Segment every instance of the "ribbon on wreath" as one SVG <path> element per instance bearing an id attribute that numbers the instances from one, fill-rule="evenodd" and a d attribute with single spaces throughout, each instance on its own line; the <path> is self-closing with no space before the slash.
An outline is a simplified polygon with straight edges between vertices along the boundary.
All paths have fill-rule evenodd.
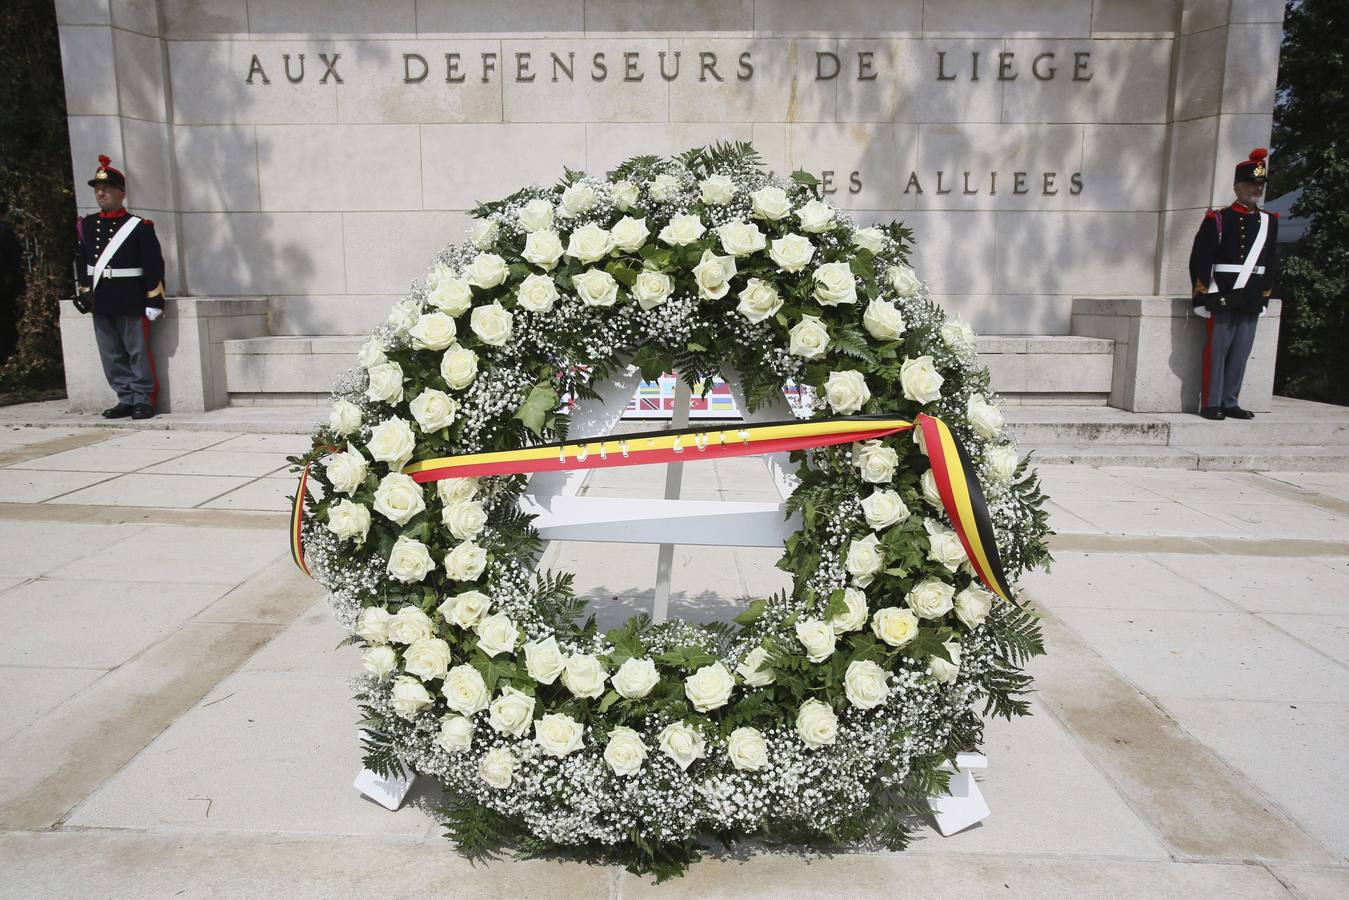
<path id="1" fill-rule="evenodd" d="M 401 470 L 419 484 L 452 478 L 525 474 L 631 466 L 758 455 L 873 440 L 918 428 L 932 467 L 939 495 L 976 575 L 990 591 L 1011 602 L 1013 596 L 998 553 L 991 518 L 973 466 L 963 445 L 941 420 L 921 414 L 913 422 L 886 415 L 860 415 L 755 424 L 720 430 L 693 428 L 556 442 L 517 449 L 432 458 L 411 463 Z M 305 461 L 292 510 L 290 535 L 292 558 L 307 576 L 302 543 L 303 508 L 309 467 L 323 455 L 338 448 L 324 447 L 315 449 Z"/>

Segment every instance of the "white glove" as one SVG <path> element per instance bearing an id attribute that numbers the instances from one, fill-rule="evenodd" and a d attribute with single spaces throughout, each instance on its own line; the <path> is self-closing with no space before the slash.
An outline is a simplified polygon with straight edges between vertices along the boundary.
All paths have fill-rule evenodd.
<path id="1" fill-rule="evenodd" d="M 1196 315 L 1206 319 L 1211 318 L 1211 312 L 1204 306 L 1199 306 L 1193 308 Z"/>
<path id="2" fill-rule="evenodd" d="M 1262 318 L 1266 316 L 1268 311 L 1267 308 L 1262 308 L 1258 315 L 1259 318 Z"/>
<path id="3" fill-rule="evenodd" d="M 163 309 L 152 307 L 147 307 L 145 314 L 147 319 L 152 322 L 158 319 L 163 313 Z"/>

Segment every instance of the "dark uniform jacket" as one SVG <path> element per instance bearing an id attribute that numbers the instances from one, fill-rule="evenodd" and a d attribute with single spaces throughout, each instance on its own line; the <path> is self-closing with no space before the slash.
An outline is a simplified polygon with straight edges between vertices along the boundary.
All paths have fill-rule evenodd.
<path id="1" fill-rule="evenodd" d="M 1276 285 L 1279 273 L 1277 238 L 1278 214 L 1252 210 L 1238 203 L 1222 209 L 1207 211 L 1194 241 L 1189 263 L 1194 307 L 1205 306 L 1211 311 L 1228 310 L 1243 313 L 1258 313 L 1263 311 Z M 1238 272 L 1212 272 L 1215 264 L 1238 265 L 1243 263 L 1257 235 L 1260 225 L 1260 216 L 1268 217 L 1268 229 L 1265 242 L 1256 265 L 1265 269 L 1262 275 L 1254 271 L 1244 287 L 1239 291 L 1234 288 Z M 1216 289 L 1205 293 L 1211 282 Z"/>
<path id="2" fill-rule="evenodd" d="M 106 271 L 93 293 L 93 310 L 94 314 L 139 317 L 144 315 L 147 306 L 162 308 L 164 297 L 164 265 L 160 244 L 151 220 L 144 218 L 118 249 L 108 264 L 108 269 L 142 269 L 141 275 L 110 278 Z M 104 249 L 118 231 L 129 223 L 130 215 L 123 209 L 112 213 L 95 213 L 83 218 L 80 259 L 78 264 L 80 292 L 88 292 L 93 280 L 93 270 Z"/>

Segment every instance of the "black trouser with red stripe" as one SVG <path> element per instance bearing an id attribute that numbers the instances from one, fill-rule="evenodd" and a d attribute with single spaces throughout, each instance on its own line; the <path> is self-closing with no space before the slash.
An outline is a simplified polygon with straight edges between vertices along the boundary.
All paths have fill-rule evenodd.
<path id="1" fill-rule="evenodd" d="M 158 384 L 150 346 L 149 321 L 145 316 L 115 316 L 95 313 L 93 317 L 95 334 L 105 375 L 109 384 L 117 395 L 119 403 L 131 406 L 145 405 L 154 406 L 158 393 Z"/>
<path id="2" fill-rule="evenodd" d="M 1258 321 L 1258 313 L 1246 313 L 1220 309 L 1213 312 L 1207 323 L 1207 338 L 1204 350 L 1202 407 L 1236 408 L 1247 362 L 1252 349 Z"/>

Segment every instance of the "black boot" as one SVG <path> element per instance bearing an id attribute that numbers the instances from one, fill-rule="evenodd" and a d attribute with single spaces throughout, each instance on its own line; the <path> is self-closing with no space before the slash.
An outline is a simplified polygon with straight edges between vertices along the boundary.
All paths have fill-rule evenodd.
<path id="1" fill-rule="evenodd" d="M 154 410 L 149 404 L 137 404 L 130 415 L 133 420 L 140 420 L 149 419 L 154 416 Z"/>
<path id="2" fill-rule="evenodd" d="M 1207 407 L 1202 410 L 1200 414 L 1203 418 L 1211 420 L 1224 420 L 1226 416 L 1223 409 L 1219 407 Z"/>
<path id="3" fill-rule="evenodd" d="M 1245 420 L 1254 418 L 1255 414 L 1238 406 L 1234 405 L 1229 407 L 1223 407 L 1222 412 L 1226 418 Z"/>
<path id="4" fill-rule="evenodd" d="M 105 418 L 112 419 L 124 418 L 132 415 L 134 410 L 132 405 L 119 402 L 118 404 L 113 407 L 104 410 L 101 415 Z"/>

